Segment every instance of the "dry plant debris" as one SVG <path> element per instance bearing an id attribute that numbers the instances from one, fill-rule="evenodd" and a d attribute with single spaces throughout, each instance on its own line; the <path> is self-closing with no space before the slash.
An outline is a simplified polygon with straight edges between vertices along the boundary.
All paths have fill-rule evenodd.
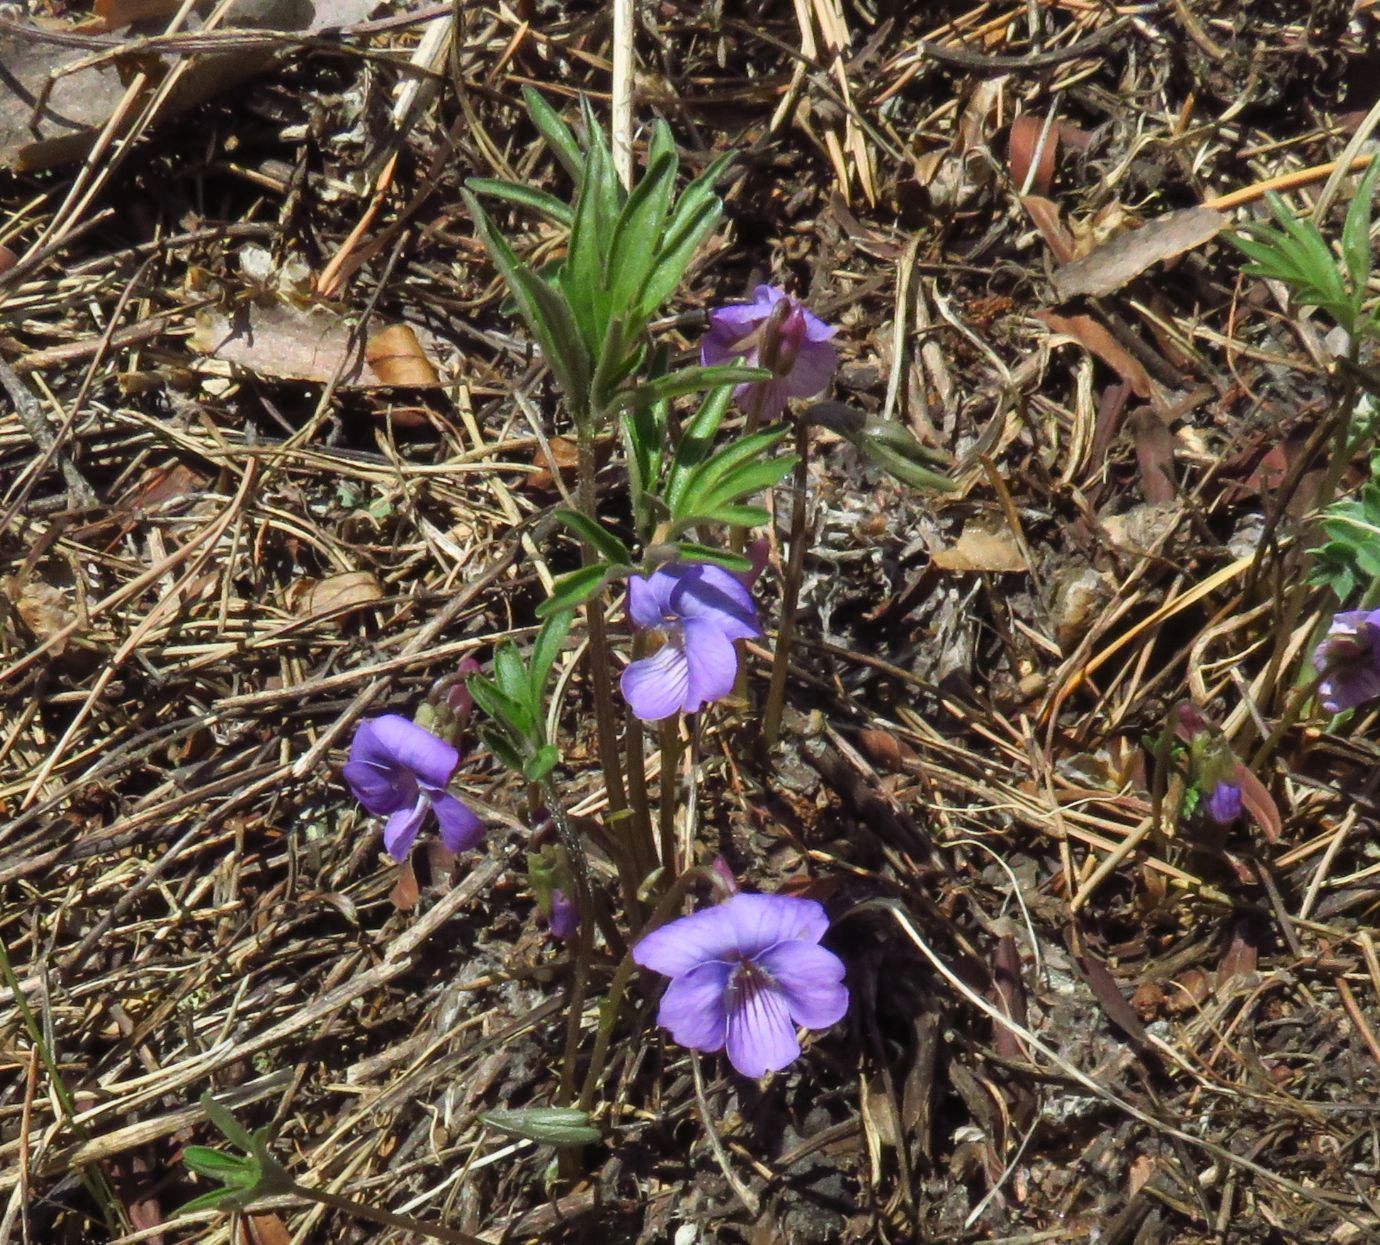
<path id="1" fill-rule="evenodd" d="M 1326 452 L 1335 341 L 1220 240 L 1276 189 L 1331 228 L 1376 140 L 1373 0 L 933 5 L 814 0 L 744 9 L 665 0 L 639 5 L 624 49 L 605 5 L 517 4 L 276 9 L 41 5 L 0 29 L 5 204 L 0 442 L 0 937 L 13 974 L 0 993 L 0 1242 L 404 1241 L 405 1235 L 289 1198 L 237 1218 L 177 1210 L 199 1190 L 179 1156 L 216 1138 L 195 1102 L 208 1089 L 272 1136 L 294 1179 L 490 1240 L 795 1243 L 864 1241 L 1351 1242 L 1380 1238 L 1377 718 L 1363 709 L 1342 730 L 1297 707 L 1292 682 L 1332 607 L 1304 578 Z M 723 224 L 699 256 L 663 330 L 697 346 L 707 310 L 772 280 L 840 326 L 836 395 L 868 415 L 899 421 L 952 469 L 955 492 L 922 496 L 828 436 L 811 463 L 806 557 L 783 747 L 767 759 L 741 747 L 742 714 L 710 717 L 702 745 L 700 842 L 763 890 L 796 884 L 830 903 L 854 1001 L 848 1019 L 786 1072 L 758 1084 L 656 1037 L 651 982 L 639 984 L 592 1103 L 605 1140 L 556 1168 L 549 1147 L 499 1134 L 480 1117 L 552 1098 L 571 957 L 536 925 L 519 870 L 531 834 L 509 783 L 481 756 L 466 771 L 467 793 L 491 826 L 486 856 L 423 855 L 400 877 L 337 773 L 356 721 L 415 700 L 508 638 L 530 638 L 545 575 L 531 536 L 570 486 L 570 432 L 459 199 L 468 176 L 561 183 L 518 101 L 530 84 L 574 120 L 582 92 L 606 115 L 614 57 L 630 55 L 634 146 L 664 116 L 692 173 L 736 147 Z M 1168 815 L 1185 793 L 1157 788 L 1154 739 L 1183 700 L 1200 706 L 1264 790 L 1231 827 Z M 577 817 L 605 811 L 582 664 L 566 677 L 564 782 Z M 555 257 L 560 231 L 512 212 L 527 255 Z M 597 962 L 584 1027 L 591 1044 L 615 959 Z M 775 620 L 748 646 L 753 682 L 765 686 Z"/>

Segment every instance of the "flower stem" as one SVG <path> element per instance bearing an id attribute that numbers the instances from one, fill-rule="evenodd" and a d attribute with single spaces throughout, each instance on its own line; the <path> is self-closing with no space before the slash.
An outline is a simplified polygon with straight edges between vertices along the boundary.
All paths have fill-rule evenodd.
<path id="1" fill-rule="evenodd" d="M 619 756 L 617 720 L 612 698 L 607 632 L 602 597 L 596 594 L 585 606 L 600 755 L 612 818 L 628 809 Z M 579 425 L 579 467 L 578 500 L 580 510 L 593 521 L 597 522 L 595 487 L 595 461 L 593 437 L 587 423 Z M 596 557 L 596 551 L 587 545 L 584 550 L 586 561 Z"/>
<path id="2" fill-rule="evenodd" d="M 458 1230 L 451 1229 L 394 1213 L 385 1209 L 324 1190 L 292 1182 L 290 1192 L 299 1197 L 360 1218 L 453 1245 L 489 1245 L 480 1238 Z"/>
<path id="3" fill-rule="evenodd" d="M 591 674 L 600 760 L 609 805 L 608 820 L 611 839 L 619 844 L 619 874 L 630 922 L 636 926 L 640 912 L 637 896 L 636 847 L 629 848 L 625 823 L 629 812 L 622 772 L 618 733 L 618 720 L 611 693 L 612 680 L 606 622 L 601 595 L 596 595 L 585 604 Z M 587 517 L 596 522 L 595 465 L 594 441 L 589 421 L 579 421 L 577 425 L 579 453 L 578 507 Z M 597 556 L 595 550 L 585 544 L 584 556 L 587 563 Z"/>
<path id="4" fill-rule="evenodd" d="M 641 722 L 634 720 L 629 722 L 626 734 L 626 748 L 628 791 L 633 830 L 630 853 L 632 857 L 638 890 L 655 867 L 656 855 L 649 798 L 647 790 L 644 731 Z M 633 660 L 645 657 L 646 642 L 645 635 L 639 631 L 633 638 Z M 634 904 L 629 914 L 634 926 L 632 931 L 635 936 L 640 922 L 640 908 Z"/>
<path id="5" fill-rule="evenodd" d="M 573 1095 L 579 1042 L 580 1023 L 585 1001 L 593 945 L 594 917 L 593 886 L 586 852 L 581 838 L 572 828 L 552 782 L 548 779 L 544 786 L 547 806 L 568 857 L 575 887 L 579 921 L 577 928 L 574 969 L 569 992 L 566 1040 L 556 1101 L 557 1106 L 568 1106 Z"/>
<path id="6" fill-rule="evenodd" d="M 788 561 L 783 587 L 780 622 L 764 719 L 764 736 L 768 749 L 777 742 L 782 717 L 804 560 L 808 477 L 809 425 L 803 418 L 796 422 L 795 451 L 798 457 L 794 478 Z"/>
<path id="7" fill-rule="evenodd" d="M 628 982 L 636 965 L 630 952 L 620 962 L 612 980 L 609 993 L 601 1011 L 596 1041 L 578 1103 L 579 1108 L 587 1112 L 591 1109 Z M 709 871 L 701 866 L 686 871 L 673 881 L 654 909 L 644 929 L 648 932 L 671 920 L 694 882 L 702 880 L 713 881 Z"/>
<path id="8" fill-rule="evenodd" d="M 1336 425 L 1332 435 L 1331 456 L 1326 473 L 1313 499 L 1311 509 L 1320 515 L 1331 502 L 1350 460 L 1353 448 L 1351 434 L 1357 399 L 1356 386 L 1349 371 L 1334 409 Z M 1280 619 L 1275 627 L 1275 641 L 1266 670 L 1262 700 L 1273 697 L 1290 639 L 1301 615 L 1311 587 L 1306 575 L 1302 575 L 1283 603 Z M 1261 764 L 1277 744 L 1281 733 L 1278 726 L 1258 755 Z M 1242 742 L 1249 743 L 1255 737 L 1249 718 Z M 1301 711 L 1303 704 L 1296 702 L 1292 707 L 1294 716 Z M 1357 348 L 1353 342 L 1352 353 L 1354 359 Z"/>
<path id="9" fill-rule="evenodd" d="M 678 874 L 674 825 L 678 794 L 677 773 L 681 752 L 679 731 L 677 721 L 672 717 L 661 724 L 660 802 L 658 812 L 658 834 L 661 863 L 668 877 L 675 878 Z"/>

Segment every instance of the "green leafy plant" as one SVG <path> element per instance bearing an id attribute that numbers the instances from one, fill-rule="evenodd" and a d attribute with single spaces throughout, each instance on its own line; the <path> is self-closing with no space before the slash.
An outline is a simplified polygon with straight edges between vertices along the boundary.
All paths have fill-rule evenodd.
<path id="1" fill-rule="evenodd" d="M 1374 159 L 1362 177 L 1343 224 L 1338 259 L 1314 220 L 1298 218 L 1279 195 L 1271 193 L 1265 197 L 1275 224 L 1259 221 L 1246 224 L 1239 233 L 1226 233 L 1227 240 L 1245 254 L 1250 262 L 1243 266 L 1243 272 L 1284 282 L 1299 305 L 1316 307 L 1326 312 L 1353 340 L 1377 334 L 1377 317 L 1363 311 L 1372 266 L 1370 234 L 1374 188 L 1380 172 L 1380 157 Z"/>

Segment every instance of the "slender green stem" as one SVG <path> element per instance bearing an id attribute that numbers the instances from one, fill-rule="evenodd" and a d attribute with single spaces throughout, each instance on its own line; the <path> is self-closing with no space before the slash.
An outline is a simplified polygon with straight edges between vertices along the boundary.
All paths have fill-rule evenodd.
<path id="1" fill-rule="evenodd" d="M 655 844 L 653 839 L 652 820 L 645 771 L 646 766 L 644 733 L 641 722 L 634 720 L 628 723 L 626 739 L 628 792 L 632 819 L 632 841 L 631 846 L 639 892 L 647 877 L 655 869 Z M 633 639 L 633 660 L 646 656 L 645 634 L 638 632 Z M 640 924 L 641 909 L 636 909 L 630 914 L 635 926 Z"/>
<path id="2" fill-rule="evenodd" d="M 805 553 L 809 439 L 809 425 L 802 417 L 796 424 L 795 449 L 798 459 L 795 470 L 787 569 L 783 586 L 780 622 L 764 719 L 764 735 L 767 748 L 773 747 L 778 738 L 783 710 Z"/>
<path id="3" fill-rule="evenodd" d="M 560 1106 L 568 1105 L 573 1097 L 581 1020 L 587 990 L 593 943 L 594 921 L 593 885 L 584 844 L 571 826 L 552 783 L 548 780 L 544 786 L 547 805 L 568 858 L 575 887 L 579 921 L 577 928 L 574 969 L 569 992 L 566 1040 L 556 1102 Z"/>
<path id="4" fill-rule="evenodd" d="M 579 1108 L 587 1112 L 591 1109 L 628 982 L 636 965 L 630 953 L 623 958 L 615 972 L 607 998 L 602 1008 L 596 1041 L 578 1103 Z M 698 880 L 713 880 L 707 868 L 695 867 L 686 871 L 673 881 L 654 909 L 644 929 L 649 932 L 672 919 L 690 888 Z"/>
<path id="5" fill-rule="evenodd" d="M 1353 448 L 1351 435 L 1357 398 L 1356 386 L 1349 371 L 1335 408 L 1336 425 L 1332 437 L 1331 459 L 1312 503 L 1312 510 L 1321 514 L 1331 502 L 1350 460 Z M 1286 597 L 1281 615 L 1275 627 L 1275 639 L 1262 686 L 1265 697 L 1272 697 L 1279 680 L 1286 651 L 1312 587 L 1304 574 Z M 1286 710 L 1283 723 L 1277 726 L 1256 754 L 1252 767 L 1264 762 L 1282 737 L 1282 726 L 1295 720 L 1304 706 L 1297 697 Z M 1248 745 L 1255 735 L 1248 721 L 1241 743 Z M 1353 362 L 1358 348 L 1353 341 L 1352 350 Z"/>
<path id="6" fill-rule="evenodd" d="M 675 837 L 675 817 L 678 793 L 677 772 L 681 755 L 680 737 L 677 720 L 672 717 L 661 724 L 660 741 L 661 756 L 660 773 L 660 801 L 658 813 L 658 835 L 661 863 L 668 877 L 675 878 L 678 874 L 678 867 Z"/>
<path id="7" fill-rule="evenodd" d="M 393 1213 L 385 1209 L 324 1190 L 292 1182 L 291 1191 L 294 1195 L 369 1221 L 417 1234 L 452 1245 L 490 1245 L 483 1239 L 464 1232 Z"/>
<path id="8" fill-rule="evenodd" d="M 601 760 L 612 818 L 616 818 L 628 808 L 619 757 L 617 719 L 612 698 L 606 622 L 601 595 L 596 595 L 586 605 L 589 651 Z M 595 458 L 593 437 L 587 424 L 581 423 L 579 427 L 579 469 L 578 500 L 580 511 L 597 523 L 595 487 Z M 595 556 L 595 551 L 586 545 L 585 554 L 587 558 Z"/>

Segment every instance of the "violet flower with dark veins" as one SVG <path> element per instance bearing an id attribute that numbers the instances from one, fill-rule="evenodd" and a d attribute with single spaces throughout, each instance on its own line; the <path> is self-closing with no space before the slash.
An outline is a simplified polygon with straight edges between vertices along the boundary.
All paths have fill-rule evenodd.
<path id="1" fill-rule="evenodd" d="M 828 927 L 828 917 L 819 903 L 798 897 L 740 893 L 722 903 L 669 923 L 644 936 L 631 951 L 636 964 L 673 978 L 660 1003 L 658 1021 L 680 1045 L 706 1053 L 724 1049 L 735 1070 L 754 1078 L 786 1067 L 801 1054 L 796 1028 L 827 1029 L 844 1016 L 850 1003 L 842 960 L 819 944 Z"/>
<path id="2" fill-rule="evenodd" d="M 405 861 L 428 814 L 434 812 L 439 824 L 442 842 L 453 854 L 475 847 L 485 830 L 478 817 L 446 789 L 461 757 L 453 746 L 402 716 L 390 714 L 360 722 L 352 742 L 349 760 L 342 772 L 354 795 L 371 815 L 388 818 L 384 829 L 384 845 L 390 856 L 399 863 Z"/>
<path id="3" fill-rule="evenodd" d="M 661 647 L 651 655 L 631 663 L 622 673 L 620 687 L 634 715 L 644 721 L 659 721 L 681 711 L 690 714 L 733 691 L 739 660 L 733 641 L 762 635 L 751 593 L 733 573 L 713 564 L 680 562 L 658 569 L 650 576 L 635 576 L 628 582 L 628 613 L 635 627 L 661 641 Z"/>
<path id="4" fill-rule="evenodd" d="M 1337 612 L 1332 620 L 1327 635 L 1314 651 L 1314 665 L 1322 676 L 1317 689 L 1320 702 L 1329 713 L 1339 713 L 1380 697 L 1380 609 Z"/>
<path id="5" fill-rule="evenodd" d="M 760 366 L 773 372 L 773 380 L 739 385 L 734 394 L 744 406 L 755 405 L 765 423 L 775 421 L 784 410 L 788 399 L 811 397 L 825 390 L 837 366 L 837 353 L 830 341 L 836 330 L 819 319 L 800 302 L 771 285 L 758 285 L 752 303 L 722 307 L 709 312 L 710 330 L 702 344 L 701 361 L 706 367 L 737 361 L 747 366 Z"/>

